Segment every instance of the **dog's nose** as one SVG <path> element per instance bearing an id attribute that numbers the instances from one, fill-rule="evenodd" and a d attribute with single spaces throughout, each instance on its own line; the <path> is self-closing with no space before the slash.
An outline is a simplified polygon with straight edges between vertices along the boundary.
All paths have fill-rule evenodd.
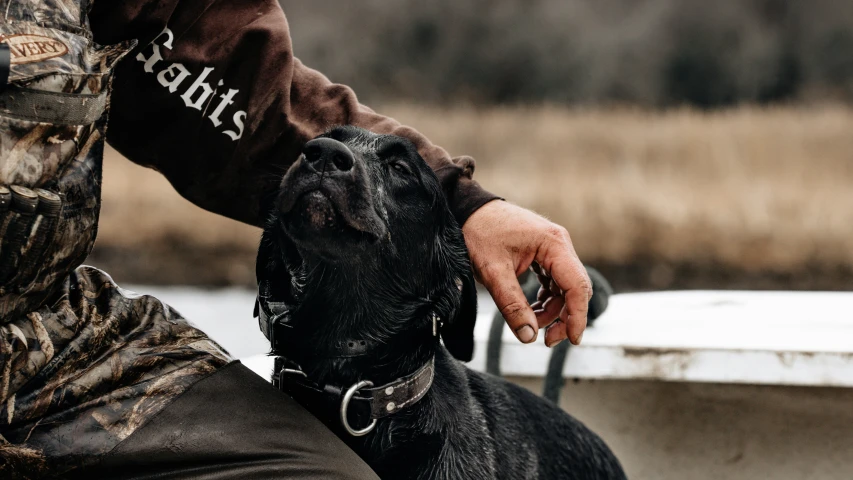
<path id="1" fill-rule="evenodd" d="M 303 152 L 307 164 L 317 172 L 331 172 L 335 171 L 346 172 L 352 169 L 354 162 L 354 156 L 347 146 L 336 140 L 329 138 L 319 138 L 309 141 L 304 145 Z"/>

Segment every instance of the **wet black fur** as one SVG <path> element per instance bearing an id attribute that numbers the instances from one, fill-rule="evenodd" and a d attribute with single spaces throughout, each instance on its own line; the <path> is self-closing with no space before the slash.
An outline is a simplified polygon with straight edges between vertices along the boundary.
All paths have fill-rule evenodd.
<path id="1" fill-rule="evenodd" d="M 382 420 L 368 436 L 356 438 L 343 431 L 334 412 L 315 412 L 384 479 L 614 479 L 625 478 L 617 459 L 599 437 L 551 403 L 501 379 L 470 370 L 454 357 L 467 362 L 473 354 L 473 330 L 476 314 L 476 291 L 461 230 L 450 213 L 438 179 L 407 140 L 390 136 L 380 136 L 352 127 L 341 127 L 323 135 L 343 142 L 354 153 L 355 165 L 349 173 L 309 167 L 304 157 L 288 171 L 264 232 L 258 257 L 257 270 L 259 282 L 268 282 L 275 301 L 289 304 L 294 348 L 285 356 L 298 363 L 315 382 L 349 386 L 360 380 L 369 380 L 378 386 L 414 372 L 434 355 L 436 372 L 433 386 L 419 403 Z M 323 346 L 351 338 L 364 338 L 376 343 L 369 355 L 353 358 L 328 358 Z M 430 312 L 436 312 L 444 323 L 440 331 L 444 347 L 431 337 Z M 324 196 L 310 195 L 319 189 Z"/>

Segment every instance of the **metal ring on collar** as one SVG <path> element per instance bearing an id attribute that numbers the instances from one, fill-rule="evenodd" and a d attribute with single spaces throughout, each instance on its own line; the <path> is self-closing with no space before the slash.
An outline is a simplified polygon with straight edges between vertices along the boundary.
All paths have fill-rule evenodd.
<path id="1" fill-rule="evenodd" d="M 373 383 L 370 381 L 360 381 L 349 388 L 346 392 L 343 398 L 340 411 L 340 415 L 342 424 L 348 433 L 353 436 L 363 436 L 371 432 L 377 424 L 377 420 L 373 419 L 369 425 L 363 429 L 359 430 L 355 430 L 349 425 L 347 417 L 347 411 L 349 403 L 358 390 L 367 387 L 372 387 Z"/>

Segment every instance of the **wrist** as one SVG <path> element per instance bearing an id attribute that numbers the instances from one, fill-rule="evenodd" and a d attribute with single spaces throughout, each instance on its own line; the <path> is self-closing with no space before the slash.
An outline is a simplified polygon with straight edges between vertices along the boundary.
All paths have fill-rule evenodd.
<path id="1" fill-rule="evenodd" d="M 496 197 L 485 201 L 476 209 L 472 211 L 461 226 L 463 233 L 467 230 L 469 230 L 481 220 L 489 216 L 490 213 L 506 205 L 510 204 L 503 199 L 504 198 Z"/>

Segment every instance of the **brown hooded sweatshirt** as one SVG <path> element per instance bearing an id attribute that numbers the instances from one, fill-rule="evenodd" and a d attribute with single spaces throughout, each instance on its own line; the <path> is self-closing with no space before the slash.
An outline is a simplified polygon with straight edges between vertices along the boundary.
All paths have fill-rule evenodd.
<path id="1" fill-rule="evenodd" d="M 106 45 L 138 38 L 139 46 L 117 68 L 111 101 L 107 140 L 130 160 L 162 172 L 181 195 L 204 209 L 258 226 L 261 197 L 277 188 L 281 175 L 297 160 L 303 143 L 335 125 L 352 124 L 377 132 L 399 135 L 410 139 L 440 178 L 455 217 L 461 225 L 478 207 L 495 198 L 472 179 L 474 160 L 466 156 L 453 158 L 418 132 L 359 104 L 351 88 L 333 83 L 294 57 L 285 14 L 276 0 L 136 0 L 116 1 L 96 0 L 89 16 L 95 41 Z"/>

